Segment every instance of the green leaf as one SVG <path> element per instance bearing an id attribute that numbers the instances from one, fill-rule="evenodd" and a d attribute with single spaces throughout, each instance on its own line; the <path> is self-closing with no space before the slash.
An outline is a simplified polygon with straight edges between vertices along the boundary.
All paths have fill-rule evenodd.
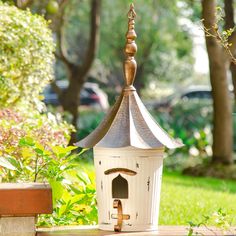
<path id="1" fill-rule="evenodd" d="M 29 137 L 23 137 L 25 138 L 21 138 L 19 142 L 19 146 L 29 146 L 33 147 L 35 144 L 33 139 Z"/>
<path id="2" fill-rule="evenodd" d="M 77 177 L 86 185 L 91 184 L 91 182 L 87 173 L 85 172 L 81 172 L 77 174 Z"/>
<path id="3" fill-rule="evenodd" d="M 0 166 L 4 167 L 10 170 L 17 170 L 17 168 L 10 163 L 6 158 L 2 157 L 0 157 Z"/>
<path id="4" fill-rule="evenodd" d="M 40 148 L 36 148 L 34 149 L 37 154 L 42 155 L 44 154 L 43 150 L 39 149 Z"/>
<path id="5" fill-rule="evenodd" d="M 62 195 L 63 195 L 64 187 L 61 182 L 57 181 L 53 179 L 50 179 L 49 181 L 49 185 L 50 184 L 52 188 L 53 200 L 53 205 L 55 205 L 57 200 L 61 199 Z"/>
<path id="6" fill-rule="evenodd" d="M 65 156 L 71 152 L 71 151 L 76 149 L 78 147 L 72 146 L 65 147 L 59 146 L 54 146 L 52 147 L 51 147 L 53 151 L 57 156 L 61 157 Z"/>

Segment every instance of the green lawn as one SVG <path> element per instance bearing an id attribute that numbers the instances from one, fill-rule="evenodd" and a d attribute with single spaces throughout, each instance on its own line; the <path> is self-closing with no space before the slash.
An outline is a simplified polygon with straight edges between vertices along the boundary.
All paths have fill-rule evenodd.
<path id="1" fill-rule="evenodd" d="M 221 208 L 225 212 L 230 215 L 233 225 L 236 225 L 236 181 L 202 177 L 194 177 L 181 175 L 180 173 L 164 171 L 161 194 L 161 202 L 159 220 L 159 225 L 188 225 L 189 220 L 195 223 L 200 223 L 204 218 L 204 216 L 209 216 Z M 90 173 L 90 177 L 94 178 L 94 166 L 88 163 L 84 165 L 85 170 Z"/>
<path id="2" fill-rule="evenodd" d="M 236 181 L 222 180 L 211 178 L 196 177 L 184 176 L 180 174 L 171 172 L 164 172 L 163 177 L 160 212 L 159 223 L 161 225 L 187 225 L 189 221 L 198 223 L 202 220 L 204 215 L 210 215 L 221 207 L 226 212 L 232 216 L 233 225 L 236 225 Z"/>

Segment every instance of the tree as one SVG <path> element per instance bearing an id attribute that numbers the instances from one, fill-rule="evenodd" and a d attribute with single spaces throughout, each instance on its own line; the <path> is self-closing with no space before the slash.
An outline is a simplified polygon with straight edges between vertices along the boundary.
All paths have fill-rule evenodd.
<path id="1" fill-rule="evenodd" d="M 72 123 L 76 129 L 79 116 L 78 109 L 80 101 L 79 96 L 82 88 L 87 78 L 87 75 L 94 61 L 99 41 L 100 16 L 101 6 L 101 0 L 90 0 L 90 11 L 88 7 L 88 3 L 80 9 L 81 2 L 75 1 L 62 0 L 36 1 L 27 0 L 29 1 L 16 0 L 15 3 L 19 8 L 25 9 L 29 6 L 32 11 L 40 14 L 44 14 L 45 18 L 51 20 L 51 28 L 56 36 L 57 50 L 55 54 L 57 59 L 63 63 L 69 83 L 68 87 L 63 91 L 57 86 L 55 82 L 53 84 L 54 89 L 57 93 L 61 104 L 64 110 L 69 112 L 72 116 Z M 86 27 L 90 29 L 90 32 L 86 32 L 86 35 L 73 29 L 77 26 L 75 21 L 79 22 L 80 20 L 78 12 L 84 12 L 91 17 Z M 76 142 L 76 133 L 72 133 L 71 139 L 71 143 Z M 81 40 L 82 38 L 82 45 L 77 46 Z M 72 40 L 70 38 L 71 34 L 74 36 Z M 71 21 L 74 21 L 72 27 L 71 26 Z M 83 14 L 84 18 L 88 17 Z M 56 9 L 52 8 L 56 6 Z M 75 9 L 77 10 L 75 14 Z"/>
<path id="2" fill-rule="evenodd" d="M 235 25 L 234 18 L 234 7 L 233 5 L 234 1 L 232 0 L 224 0 L 224 4 L 225 18 L 224 16 L 225 22 L 225 26 L 224 24 L 225 30 L 234 29 Z M 236 64 L 232 62 L 230 64 L 230 68 L 231 72 L 232 80 L 234 88 L 234 96 L 236 100 Z"/>
<path id="3" fill-rule="evenodd" d="M 87 45 L 83 45 L 86 49 L 84 55 L 82 55 L 83 60 L 74 61 L 70 60 L 66 54 L 63 42 L 63 23 L 64 11 L 63 9 L 60 18 L 61 22 L 60 27 L 57 32 L 59 53 L 57 56 L 65 65 L 68 73 L 69 86 L 65 91 L 61 91 L 57 88 L 59 94 L 59 98 L 64 110 L 68 111 L 72 114 L 73 118 L 72 123 L 77 128 L 78 115 L 79 99 L 80 92 L 87 77 L 86 77 L 91 67 L 95 57 L 99 39 L 100 15 L 101 4 L 101 0 L 91 0 L 90 13 L 90 31 Z M 76 142 L 76 133 L 73 133 L 71 139 L 71 143 Z"/>
<path id="4" fill-rule="evenodd" d="M 233 142 L 232 119 L 232 106 L 229 94 L 227 78 L 227 67 L 230 63 L 230 59 L 223 46 L 219 42 L 217 32 L 216 5 L 216 0 L 202 0 L 202 13 L 203 21 L 205 29 L 205 38 L 209 61 L 210 76 L 210 80 L 212 88 L 214 114 L 213 115 L 213 153 L 212 162 L 215 163 L 230 164 L 233 162 L 232 153 Z M 225 2 L 225 25 L 226 29 L 232 26 L 229 22 L 229 18 L 232 19 L 232 12 L 230 13 L 229 9 L 229 5 L 231 1 L 227 0 Z M 231 52 L 234 53 L 236 46 L 236 33 L 233 33 L 228 40 L 231 45 L 230 48 Z M 211 35 L 209 38 L 209 34 Z"/>
<path id="5" fill-rule="evenodd" d="M 97 59 L 110 73 L 107 87 L 121 86 L 123 82 L 122 75 L 122 60 L 123 55 L 122 51 L 125 41 L 126 19 L 125 15 L 128 7 L 126 0 L 113 1 L 103 0 L 102 22 L 100 27 L 99 21 L 101 0 L 91 1 L 90 9 L 87 2 L 75 0 L 52 0 L 58 3 L 58 12 L 51 14 L 47 9 L 48 0 L 38 1 L 33 1 L 27 0 L 32 11 L 44 14 L 46 18 L 52 21 L 51 27 L 57 38 L 57 64 L 60 60 L 60 70 L 63 62 L 65 69 L 65 76 L 70 82 L 68 89 L 64 93 L 54 84 L 55 89 L 60 96 L 61 102 L 65 110 L 69 111 L 73 116 L 73 122 L 75 126 L 78 119 L 78 112 L 77 110 L 79 93 L 83 83 L 87 79 L 86 75 L 91 67 L 95 54 L 98 43 L 99 34 L 97 33 L 101 27 L 101 40 L 99 46 Z M 191 53 L 192 45 L 188 30 L 178 23 L 177 19 L 182 17 L 181 9 L 177 5 L 177 0 L 171 2 L 163 0 L 154 1 L 152 0 L 143 0 L 136 3 L 136 8 L 138 12 L 136 28 L 138 36 L 138 52 L 137 56 L 138 66 L 135 85 L 139 93 L 149 81 L 155 81 L 157 77 L 159 81 L 171 81 L 175 75 L 173 82 L 176 83 L 182 78 L 190 77 L 192 70 L 192 62 Z M 25 8 L 27 4 L 25 0 L 23 8 Z M 90 21 L 87 19 L 90 15 Z"/>

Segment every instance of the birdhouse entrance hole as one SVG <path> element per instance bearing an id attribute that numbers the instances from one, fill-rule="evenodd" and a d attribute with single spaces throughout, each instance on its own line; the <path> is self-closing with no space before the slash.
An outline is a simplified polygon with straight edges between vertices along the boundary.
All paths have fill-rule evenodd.
<path id="1" fill-rule="evenodd" d="M 112 180 L 112 197 L 114 198 L 123 199 L 127 199 L 128 197 L 128 181 L 119 174 L 117 177 Z"/>

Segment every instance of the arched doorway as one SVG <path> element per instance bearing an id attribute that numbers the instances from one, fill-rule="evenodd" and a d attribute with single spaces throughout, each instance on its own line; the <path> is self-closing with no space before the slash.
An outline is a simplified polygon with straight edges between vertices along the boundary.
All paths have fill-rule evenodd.
<path id="1" fill-rule="evenodd" d="M 128 197 L 128 181 L 119 174 L 117 177 L 112 180 L 112 197 L 114 198 L 123 199 L 127 199 Z"/>

